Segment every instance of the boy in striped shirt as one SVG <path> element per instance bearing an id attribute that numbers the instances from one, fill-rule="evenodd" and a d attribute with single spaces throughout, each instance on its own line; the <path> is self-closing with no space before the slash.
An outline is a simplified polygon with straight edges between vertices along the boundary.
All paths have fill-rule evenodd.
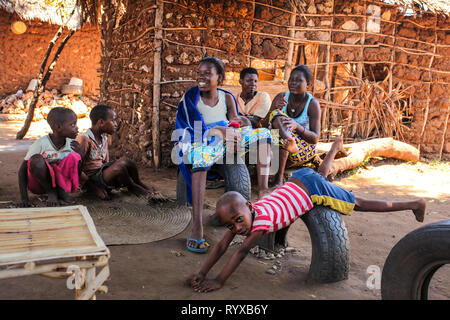
<path id="1" fill-rule="evenodd" d="M 258 241 L 264 234 L 282 229 L 294 222 L 297 218 L 312 209 L 314 205 L 321 205 L 328 206 L 343 214 L 350 214 L 353 210 L 360 211 L 383 212 L 412 210 L 417 221 L 423 222 L 425 213 L 426 203 L 424 199 L 405 201 L 399 201 L 371 200 L 358 197 L 352 193 L 330 182 L 322 175 L 309 168 L 305 167 L 294 172 L 291 178 L 283 185 L 274 190 L 271 194 L 254 203 L 246 200 L 241 194 L 232 191 L 224 194 L 218 201 L 216 207 L 216 213 L 221 221 L 228 229 L 219 243 L 214 247 L 198 274 L 192 275 L 186 282 L 198 292 L 208 292 L 221 288 L 226 280 L 245 257 L 251 248 L 255 246 Z M 226 251 L 237 233 L 247 237 L 215 279 L 205 279 L 208 272 Z M 321 166 L 329 166 L 339 148 L 339 144 L 335 144 L 325 158 Z M 323 167 L 318 171 L 326 176 L 328 169 Z"/>

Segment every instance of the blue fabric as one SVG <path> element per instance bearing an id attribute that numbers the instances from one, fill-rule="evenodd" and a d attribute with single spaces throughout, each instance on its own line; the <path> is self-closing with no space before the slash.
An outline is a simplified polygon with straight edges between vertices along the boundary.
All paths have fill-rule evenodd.
<path id="1" fill-rule="evenodd" d="M 183 162 L 183 153 L 178 146 L 178 142 L 191 143 L 207 143 L 209 142 L 204 140 L 206 131 L 216 125 L 226 126 L 229 124 L 224 121 L 220 121 L 206 126 L 203 117 L 197 107 L 200 97 L 200 91 L 197 85 L 189 89 L 184 95 L 178 105 L 175 126 L 178 136 L 175 145 L 176 151 L 181 160 L 179 164 L 179 168 L 183 176 L 186 183 L 186 195 L 189 205 L 192 205 L 192 174 L 188 165 Z M 238 105 L 236 99 L 232 93 L 219 87 L 218 90 L 231 94 L 235 102 L 237 114 L 239 114 Z M 195 120 L 201 122 L 201 127 L 194 127 Z M 200 168 L 196 171 L 204 171 L 209 170 L 209 168 Z M 190 141 L 187 141 L 186 133 L 190 134 Z"/>
<path id="2" fill-rule="evenodd" d="M 309 191 L 311 197 L 315 195 L 318 196 L 327 196 L 339 200 L 354 204 L 355 202 L 353 193 L 342 188 L 330 182 L 324 177 L 312 169 L 308 167 L 304 167 L 300 169 L 293 172 L 291 177 L 295 178 L 301 181 Z"/>

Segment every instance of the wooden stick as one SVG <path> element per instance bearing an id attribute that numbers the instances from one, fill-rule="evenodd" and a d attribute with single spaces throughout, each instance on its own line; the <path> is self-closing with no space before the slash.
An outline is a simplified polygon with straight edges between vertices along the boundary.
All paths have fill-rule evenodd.
<path id="1" fill-rule="evenodd" d="M 289 79 L 290 71 L 292 70 L 293 58 L 293 53 L 295 44 L 291 42 L 290 41 L 287 54 L 287 58 L 284 73 L 284 80 L 288 80 Z M 291 14 L 290 21 L 290 25 L 291 27 L 295 27 L 296 21 L 296 15 L 297 9 L 294 5 L 293 9 L 293 13 Z M 295 30 L 291 29 L 290 31 L 289 29 L 289 37 L 294 38 L 295 38 Z"/>
<path id="2" fill-rule="evenodd" d="M 152 124 L 152 132 L 153 154 L 153 163 L 156 169 L 160 167 L 160 135 L 159 137 L 160 130 L 159 117 L 160 95 L 160 85 L 158 84 L 161 80 L 161 65 L 162 35 L 162 24 L 164 9 L 164 3 L 160 0 L 156 0 L 157 7 L 155 15 L 155 25 L 156 33 L 155 31 L 154 50 L 154 70 L 153 101 Z"/>
<path id="3" fill-rule="evenodd" d="M 325 73 L 324 77 L 326 89 L 327 91 L 325 92 L 324 99 L 328 101 L 330 100 L 330 79 L 329 75 L 330 69 L 331 51 L 332 33 L 332 32 L 334 21 L 334 16 L 332 15 L 331 21 L 331 25 L 329 33 L 329 42 L 328 40 L 326 55 L 325 60 L 326 64 L 325 69 Z M 324 111 L 324 118 L 322 124 L 323 122 L 322 128 L 325 129 L 330 130 L 327 112 L 328 108 L 327 107 Z M 334 120 L 335 111 L 332 108 L 332 119 Z M 332 2 L 332 13 L 334 13 L 334 0 Z"/>
<path id="4" fill-rule="evenodd" d="M 315 84 L 317 77 L 318 66 L 319 54 L 320 50 L 319 49 L 319 45 L 316 45 L 316 57 L 314 66 L 314 70 L 313 83 L 312 92 L 313 96 L 315 96 L 316 88 Z"/>
<path id="5" fill-rule="evenodd" d="M 23 269 L 19 269 L 1 270 L 0 273 L 0 279 L 4 279 L 24 276 L 38 274 L 42 274 L 46 273 L 53 272 L 59 269 L 67 269 L 69 266 L 76 265 L 80 268 L 85 268 L 100 267 L 108 265 L 108 260 L 104 261 L 99 259 L 97 260 L 73 261 L 58 263 L 39 265 L 30 270 Z"/>
<path id="6" fill-rule="evenodd" d="M 446 135 L 447 131 L 449 118 L 450 114 L 450 106 L 447 107 L 447 112 L 446 119 L 444 123 L 444 129 L 442 135 L 440 148 L 439 153 L 439 160 L 443 159 L 442 158 L 443 151 L 445 140 Z"/>
<path id="7" fill-rule="evenodd" d="M 427 97 L 427 103 L 424 117 L 424 121 L 420 134 L 418 147 L 419 151 L 421 150 L 421 146 L 424 133 L 428 119 L 429 107 L 430 103 L 431 87 L 431 82 L 428 89 L 429 93 Z M 434 31 L 434 46 L 433 50 L 434 54 L 436 51 L 437 35 L 436 28 Z M 431 56 L 428 67 L 431 68 L 434 60 L 434 56 Z M 437 18 L 436 16 L 435 23 L 435 28 L 437 25 Z M 432 75 L 430 71 L 429 76 L 432 81 Z"/>
<path id="8" fill-rule="evenodd" d="M 393 34 L 392 32 L 393 39 L 393 43 L 391 57 L 391 64 L 389 67 L 389 84 L 388 91 L 390 95 L 392 93 L 393 79 L 393 69 L 395 61 L 395 56 L 396 34 L 396 25 L 394 25 L 393 28 Z M 397 17 L 397 13 L 395 16 Z"/>
<path id="9" fill-rule="evenodd" d="M 109 266 L 105 266 L 102 270 L 91 282 L 87 283 L 87 286 L 83 289 L 78 292 L 77 291 L 76 298 L 78 300 L 86 300 L 90 299 L 94 297 L 96 292 L 108 278 L 110 274 Z"/>

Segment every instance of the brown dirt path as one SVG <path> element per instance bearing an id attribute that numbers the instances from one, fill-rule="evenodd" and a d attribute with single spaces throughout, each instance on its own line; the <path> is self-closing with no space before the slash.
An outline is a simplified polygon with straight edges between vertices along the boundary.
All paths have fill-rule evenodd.
<path id="1" fill-rule="evenodd" d="M 289 235 L 289 244 L 297 250 L 275 260 L 257 259 L 254 255 L 249 255 L 220 291 L 200 295 L 184 285 L 184 279 L 199 269 L 206 256 L 188 252 L 185 248 L 185 239 L 189 233 L 189 228 L 175 237 L 157 242 L 141 245 L 111 246 L 111 278 L 107 283 L 110 292 L 98 295 L 96 299 L 255 299 L 259 300 L 282 299 L 380 299 L 380 290 L 369 290 L 365 284 L 369 275 L 365 272 L 370 265 L 377 265 L 381 269 L 390 250 L 404 235 L 426 224 L 450 218 L 450 163 L 433 163 L 412 165 L 391 160 L 384 160 L 360 169 L 354 174 L 340 177 L 335 183 L 352 190 L 357 195 L 368 198 L 400 200 L 409 198 L 425 197 L 428 207 L 424 224 L 416 222 L 411 212 L 386 213 L 356 213 L 343 217 L 349 234 L 351 249 L 350 272 L 349 279 L 334 284 L 318 284 L 307 281 L 311 250 L 309 235 L 304 224 L 298 220 L 291 228 Z M 1 280 L 0 299 L 72 299 L 75 293 L 65 288 L 65 281 L 37 276 L 30 276 L 21 278 Z M 0 201 L 19 201 L 17 170 L 26 151 L 26 147 L 18 148 L 12 139 L 15 127 L 7 129 L 0 122 Z M 175 197 L 176 169 L 156 171 L 149 169 L 141 169 L 143 180 L 168 196 Z M 450 265 L 440 269 L 432 281 L 431 298 L 450 300 Z M 210 208 L 204 212 L 205 236 L 212 245 L 220 239 L 224 229 L 212 227 L 208 222 L 208 217 L 214 212 Z M 223 190 L 207 190 L 207 204 L 212 206 Z M 234 250 L 233 246 L 226 255 L 211 272 L 211 276 L 216 275 Z M 264 272 L 275 264 L 282 268 L 274 276 Z M 35 136 L 43 133 L 33 124 Z"/>

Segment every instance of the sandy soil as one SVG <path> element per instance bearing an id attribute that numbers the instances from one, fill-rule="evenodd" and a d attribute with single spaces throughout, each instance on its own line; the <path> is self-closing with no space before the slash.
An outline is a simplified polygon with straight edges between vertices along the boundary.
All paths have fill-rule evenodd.
<path id="1" fill-rule="evenodd" d="M 424 224 L 416 222 L 411 212 L 384 213 L 355 213 L 343 217 L 348 231 L 351 248 L 350 275 L 348 280 L 330 284 L 311 283 L 307 277 L 311 254 L 311 246 L 308 232 L 301 220 L 292 225 L 288 238 L 290 246 L 295 247 L 295 251 L 273 261 L 249 255 L 221 290 L 207 294 L 199 294 L 184 285 L 184 280 L 199 269 L 206 256 L 192 253 L 185 249 L 185 240 L 189 233 L 189 228 L 175 237 L 157 242 L 141 245 L 111 246 L 111 277 L 107 284 L 110 292 L 98 295 L 97 299 L 261 299 L 381 299 L 380 290 L 368 289 L 366 283 L 369 275 L 366 271 L 369 266 L 376 265 L 382 270 L 385 259 L 394 245 L 409 232 L 429 223 L 450 219 L 450 164 L 441 162 L 420 163 L 413 165 L 390 160 L 373 163 L 338 178 L 335 183 L 353 191 L 357 195 L 368 198 L 400 200 L 423 197 L 427 200 L 428 209 Z M 33 123 L 29 140 L 18 142 L 14 140 L 14 135 L 21 123 L 3 122 L 0 126 L 0 205 L 9 205 L 5 201 L 19 201 L 17 170 L 30 143 L 47 130 L 45 124 Z M 37 276 L 1 280 L 0 299 L 72 299 L 75 294 L 65 287 L 65 281 Z M 168 196 L 175 197 L 176 169 L 159 170 L 141 169 L 143 180 Z M 430 297 L 434 299 L 450 299 L 450 266 L 446 265 L 438 271 L 431 283 Z M 214 212 L 210 208 L 204 212 L 205 236 L 212 245 L 218 242 L 224 231 L 222 227 L 217 228 L 210 225 L 207 218 Z M 207 204 L 213 206 L 223 189 L 207 190 Z M 216 275 L 234 250 L 233 246 L 226 255 L 211 272 L 211 276 Z M 275 264 L 280 267 L 274 276 L 265 272 Z M 81 129 L 87 125 L 79 122 Z"/>

